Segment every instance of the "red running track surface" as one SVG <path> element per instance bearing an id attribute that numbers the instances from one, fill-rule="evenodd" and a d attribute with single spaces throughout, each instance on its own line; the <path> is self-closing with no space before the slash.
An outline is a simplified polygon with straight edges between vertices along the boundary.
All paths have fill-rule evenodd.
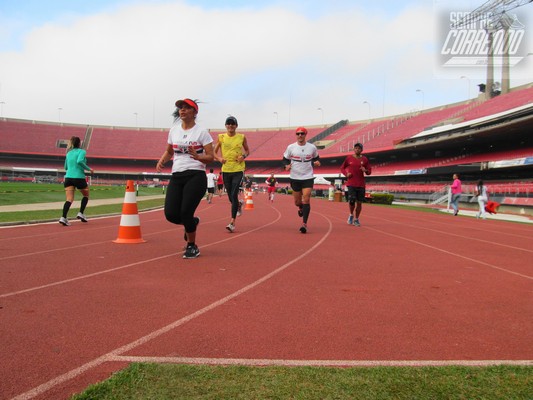
<path id="1" fill-rule="evenodd" d="M 197 215 L 201 217 L 197 242 L 202 253 L 198 259 L 182 260 L 183 228 L 166 222 L 162 210 L 140 214 L 143 244 L 115 244 L 120 217 L 93 219 L 86 224 L 75 222 L 68 228 L 54 223 L 0 229 L 0 377 L 0 398 L 64 399 L 135 361 L 220 364 L 369 366 L 376 365 L 484 365 L 504 363 L 533 365 L 532 281 L 533 229 L 528 225 L 364 204 L 360 227 L 346 225 L 348 204 L 313 199 L 308 234 L 300 234 L 296 209 L 290 196 L 277 196 L 273 204 L 262 194 L 254 196 L 254 209 L 244 211 L 233 234 L 225 230 L 230 211 L 228 199 L 215 197 L 213 204 L 201 203 Z"/>

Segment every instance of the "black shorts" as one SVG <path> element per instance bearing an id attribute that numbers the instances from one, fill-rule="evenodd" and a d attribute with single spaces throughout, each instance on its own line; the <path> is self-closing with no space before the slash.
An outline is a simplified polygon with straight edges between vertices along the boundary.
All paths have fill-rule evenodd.
<path id="1" fill-rule="evenodd" d="M 208 187 L 207 190 L 208 193 L 214 194 L 215 190 L 215 188 L 213 187 Z"/>
<path id="2" fill-rule="evenodd" d="M 85 178 L 65 178 L 64 182 L 64 186 L 65 188 L 73 186 L 80 190 L 85 189 L 89 186 Z"/>
<path id="3" fill-rule="evenodd" d="M 314 181 L 314 177 L 310 179 L 302 180 L 290 179 L 290 185 L 293 191 L 297 192 L 301 192 L 303 188 L 313 188 Z"/>
<path id="4" fill-rule="evenodd" d="M 349 202 L 364 202 L 365 198 L 365 187 L 356 187 L 348 186 L 348 192 L 347 197 Z"/>

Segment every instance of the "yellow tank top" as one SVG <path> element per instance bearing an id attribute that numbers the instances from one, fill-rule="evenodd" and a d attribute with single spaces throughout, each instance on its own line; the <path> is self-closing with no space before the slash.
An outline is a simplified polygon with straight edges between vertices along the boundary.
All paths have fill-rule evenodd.
<path id="1" fill-rule="evenodd" d="M 243 134 L 237 133 L 232 137 L 225 133 L 223 134 L 219 134 L 218 139 L 222 153 L 222 157 L 227 161 L 222 165 L 222 172 L 239 172 L 245 170 L 245 162 L 238 162 L 237 157 L 243 154 L 242 148 L 245 136 Z"/>

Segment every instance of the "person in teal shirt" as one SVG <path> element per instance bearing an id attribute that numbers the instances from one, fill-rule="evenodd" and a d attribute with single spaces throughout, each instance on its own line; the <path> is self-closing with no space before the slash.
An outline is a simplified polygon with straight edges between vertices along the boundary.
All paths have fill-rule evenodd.
<path id="1" fill-rule="evenodd" d="M 66 200 L 63 207 L 63 214 L 58 223 L 68 227 L 70 224 L 67 217 L 68 212 L 74 200 L 75 189 L 78 189 L 83 195 L 81 202 L 80 210 L 77 215 L 77 218 L 84 222 L 88 221 L 84 213 L 86 207 L 89 199 L 89 189 L 87 181 L 85 177 L 85 171 L 89 171 L 92 175 L 93 171 L 87 164 L 86 155 L 86 151 L 80 148 L 81 144 L 81 138 L 74 136 L 70 139 L 68 147 L 64 167 L 66 172 L 64 180 L 64 184 L 66 195 Z"/>

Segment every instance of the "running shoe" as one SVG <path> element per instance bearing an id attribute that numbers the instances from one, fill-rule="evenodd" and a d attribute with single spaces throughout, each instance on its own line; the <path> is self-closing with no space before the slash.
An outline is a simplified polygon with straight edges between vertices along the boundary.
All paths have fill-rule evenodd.
<path id="1" fill-rule="evenodd" d="M 227 225 L 226 228 L 229 232 L 233 233 L 235 229 L 235 226 L 231 223 Z"/>
<path id="2" fill-rule="evenodd" d="M 242 206 L 244 202 L 242 201 L 244 200 L 239 200 L 238 205 L 237 216 L 241 216 L 242 214 Z"/>
<path id="3" fill-rule="evenodd" d="M 70 226 L 70 224 L 67 218 L 63 217 L 61 217 L 59 221 L 59 223 L 65 226 Z"/>
<path id="4" fill-rule="evenodd" d="M 361 225 L 359 221 L 359 219 L 355 219 L 353 225 L 354 223 L 354 226 L 360 227 Z"/>
<path id="5" fill-rule="evenodd" d="M 197 258 L 200 254 L 199 248 L 195 245 L 187 245 L 187 246 L 183 255 L 184 260 L 185 259 L 188 259 Z"/>
<path id="6" fill-rule="evenodd" d="M 194 217 L 195 223 L 197 227 L 199 223 L 200 222 L 200 218 L 198 217 Z M 187 241 L 188 241 L 188 239 L 186 231 L 184 231 L 184 240 Z"/>
<path id="7" fill-rule="evenodd" d="M 79 212 L 78 213 L 76 217 L 78 219 L 82 221 L 80 222 L 88 222 L 87 218 L 83 213 Z"/>
<path id="8" fill-rule="evenodd" d="M 307 232 L 307 228 L 306 224 L 304 224 L 300 227 L 299 231 L 303 234 L 305 234 Z"/>
<path id="9" fill-rule="evenodd" d="M 351 215 L 348 217 L 347 224 L 352 225 L 354 223 L 354 219 L 353 215 Z"/>

